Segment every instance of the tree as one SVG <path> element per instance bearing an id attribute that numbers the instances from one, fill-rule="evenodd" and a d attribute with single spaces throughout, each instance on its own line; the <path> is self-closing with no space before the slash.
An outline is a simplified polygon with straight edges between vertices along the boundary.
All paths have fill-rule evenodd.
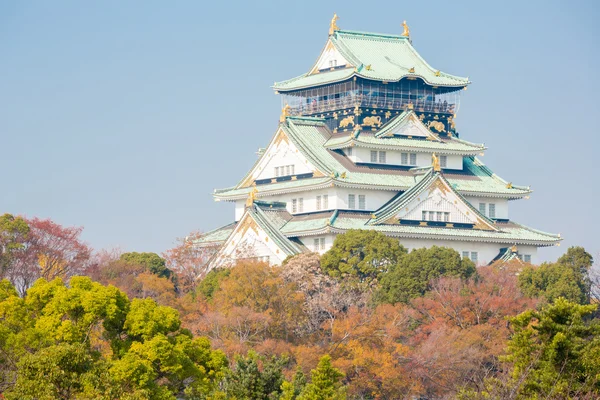
<path id="1" fill-rule="evenodd" d="M 596 309 L 598 305 L 580 305 L 559 297 L 552 305 L 548 305 L 540 311 L 527 311 L 510 319 L 515 332 L 508 344 L 508 355 L 503 359 L 512 364 L 512 377 L 519 386 L 519 392 L 524 396 L 550 398 L 573 398 L 592 394 L 596 397 L 600 395 L 600 366 L 597 361 L 600 356 L 600 321 L 587 319 Z"/>
<path id="2" fill-rule="evenodd" d="M 30 229 L 26 221 L 21 217 L 15 217 L 10 214 L 5 214 L 0 217 L 0 277 L 4 277 L 12 266 L 17 252 L 22 250 L 26 247 L 24 244 L 29 233 Z"/>
<path id="3" fill-rule="evenodd" d="M 321 400 L 325 399 L 332 400 L 346 400 L 345 388 L 342 385 L 341 380 L 345 375 L 332 366 L 330 356 L 326 355 L 320 359 L 317 368 L 311 371 L 311 383 L 307 384 L 297 400 Z"/>
<path id="4" fill-rule="evenodd" d="M 190 332 L 182 328 L 178 312 L 172 308 L 160 306 L 150 299 L 129 301 L 123 292 L 114 287 L 106 287 L 85 277 L 72 277 L 69 288 L 59 279 L 50 282 L 40 279 L 29 289 L 25 298 L 21 298 L 7 281 L 0 282 L 0 378 L 0 388 L 8 399 L 35 398 L 129 399 L 148 398 L 155 399 L 202 398 L 215 391 L 226 370 L 227 360 L 222 352 L 212 350 L 207 338 L 193 338 Z"/>
<path id="5" fill-rule="evenodd" d="M 213 247 L 204 247 L 200 246 L 196 243 L 203 235 L 199 232 L 192 232 L 186 237 L 177 239 L 178 244 L 173 248 L 168 250 L 163 254 L 167 267 L 176 274 L 179 290 L 184 293 L 188 293 L 194 290 L 198 278 L 206 275 L 206 270 L 207 262 L 214 253 L 216 249 Z"/>
<path id="6" fill-rule="evenodd" d="M 283 375 L 282 371 L 283 367 L 288 361 L 286 357 L 280 358 L 274 357 L 266 359 L 251 351 L 244 357 L 240 356 L 236 357 L 235 369 L 229 371 L 224 380 L 223 385 L 227 398 L 240 399 L 272 400 L 279 399 L 279 396 L 282 391 Z"/>
<path id="7" fill-rule="evenodd" d="M 414 249 L 407 255 L 401 258 L 397 264 L 392 265 L 389 271 L 381 277 L 381 287 L 375 298 L 380 302 L 394 303 L 399 302 L 407 302 L 411 299 L 423 295 L 430 288 L 429 284 L 434 279 L 444 276 L 452 276 L 462 278 L 468 278 L 476 273 L 475 266 L 471 260 L 461 258 L 458 252 L 449 248 L 433 246 L 429 248 Z"/>
<path id="8" fill-rule="evenodd" d="M 231 271 L 229 268 L 223 268 L 221 269 L 214 269 L 207 273 L 197 286 L 197 293 L 203 297 L 208 300 L 212 299 L 215 292 L 219 289 L 220 281 L 224 278 L 228 277 Z"/>
<path id="9" fill-rule="evenodd" d="M 172 274 L 172 271 L 166 267 L 166 261 L 156 253 L 146 252 L 141 253 L 135 252 L 129 252 L 127 253 L 123 253 L 120 257 L 121 260 L 130 264 L 142 266 L 148 271 L 162 278 L 171 278 Z"/>
<path id="10" fill-rule="evenodd" d="M 589 270 L 593 263 L 593 257 L 581 247 L 570 247 L 567 252 L 558 259 L 556 263 L 545 263 L 538 267 L 531 266 L 524 268 L 519 277 L 519 284 L 522 291 L 530 296 L 544 298 L 547 302 L 551 302 L 560 297 L 583 304 L 589 304 L 591 293 L 591 279 L 589 274 Z"/>
<path id="11" fill-rule="evenodd" d="M 295 284 L 286 282 L 281 276 L 281 269 L 258 263 L 241 263 L 230 269 L 229 275 L 221 279 L 218 290 L 214 293 L 210 305 L 212 310 L 216 311 L 223 316 L 220 336 L 229 336 L 241 342 L 249 340 L 255 341 L 267 338 L 289 340 L 293 338 L 297 329 L 303 325 L 305 318 L 303 307 L 304 297 Z M 217 321 L 206 321 L 209 326 Z"/>
<path id="12" fill-rule="evenodd" d="M 52 280 L 56 278 L 66 279 L 76 274 L 84 271 L 88 264 L 91 254 L 91 249 L 79 239 L 83 229 L 82 227 L 64 227 L 49 219 L 43 220 L 37 218 L 27 219 L 30 229 L 30 236 L 28 242 L 28 251 L 36 255 L 40 271 L 39 276 L 47 280 Z"/>
<path id="13" fill-rule="evenodd" d="M 305 297 L 305 303 L 304 307 L 307 319 L 306 323 L 302 327 L 303 335 L 317 333 L 322 329 L 325 322 L 332 324 L 338 316 L 353 306 L 363 307 L 370 301 L 368 294 L 356 287 L 342 284 L 339 280 L 323 273 L 320 263 L 320 256 L 316 253 L 302 253 L 286 260 L 281 273 L 285 281 L 295 284 Z"/>
<path id="14" fill-rule="evenodd" d="M 369 283 L 373 280 L 377 279 L 400 260 L 406 254 L 406 250 L 398 241 L 378 232 L 370 230 L 351 230 L 337 236 L 331 249 L 321 257 L 321 268 L 329 275 L 335 277 L 346 277 Z"/>

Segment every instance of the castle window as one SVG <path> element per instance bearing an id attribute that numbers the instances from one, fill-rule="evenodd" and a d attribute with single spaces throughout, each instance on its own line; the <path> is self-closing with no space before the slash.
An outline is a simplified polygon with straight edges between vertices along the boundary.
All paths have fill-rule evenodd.
<path id="1" fill-rule="evenodd" d="M 435 212 L 431 211 L 429 211 L 429 220 L 431 221 L 435 221 Z"/>
<path id="2" fill-rule="evenodd" d="M 291 170 L 291 175 L 294 175 L 295 173 L 295 166 L 293 165 L 290 166 Z"/>
<path id="3" fill-rule="evenodd" d="M 370 152 L 371 156 L 371 161 L 372 163 L 376 163 L 377 162 L 378 152 L 376 151 L 372 151 Z"/>
<path id="4" fill-rule="evenodd" d="M 349 194 L 348 197 L 348 208 L 350 209 L 354 209 L 356 206 L 355 199 L 355 195 L 353 194 Z"/>
<path id="5" fill-rule="evenodd" d="M 417 163 L 417 154 L 415 153 L 411 153 L 410 156 L 410 165 L 416 165 Z"/>
<path id="6" fill-rule="evenodd" d="M 473 263 L 477 264 L 478 260 L 478 252 L 471 252 L 471 256 L 470 258 Z"/>
<path id="7" fill-rule="evenodd" d="M 523 261 L 527 263 L 531 263 L 531 255 L 525 254 L 523 257 Z"/>
<path id="8" fill-rule="evenodd" d="M 325 238 L 320 238 L 320 249 L 323 250 L 325 249 Z"/>
<path id="9" fill-rule="evenodd" d="M 447 156 L 443 155 L 441 156 L 440 157 L 440 167 L 443 168 L 447 168 Z"/>
<path id="10" fill-rule="evenodd" d="M 324 195 L 322 196 L 322 200 L 323 204 L 322 202 L 323 209 L 327 209 L 329 208 L 328 205 L 328 195 Z"/>
<path id="11" fill-rule="evenodd" d="M 485 216 L 486 214 L 486 203 L 479 203 L 479 210 L 481 214 Z"/>
<path id="12" fill-rule="evenodd" d="M 366 196 L 364 195 L 359 195 L 359 209 L 361 210 L 365 210 L 366 208 Z"/>
<path id="13" fill-rule="evenodd" d="M 401 153 L 401 164 L 403 165 L 407 165 L 408 163 L 408 153 Z"/>
<path id="14" fill-rule="evenodd" d="M 489 215 L 487 215 L 491 218 L 496 218 L 495 206 L 497 206 L 493 203 L 491 203 L 488 205 L 488 209 Z"/>
<path id="15" fill-rule="evenodd" d="M 440 222 L 442 221 L 442 217 L 443 213 L 442 212 L 438 212 L 436 213 L 437 215 L 437 221 L 441 221 Z"/>
<path id="16" fill-rule="evenodd" d="M 298 210 L 299 212 L 303 212 L 303 198 L 299 198 L 298 201 Z"/>
<path id="17" fill-rule="evenodd" d="M 444 222 L 449 222 L 450 218 L 450 212 L 444 212 Z"/>
<path id="18" fill-rule="evenodd" d="M 422 211 L 422 219 L 423 221 L 427 220 L 427 211 Z"/>
<path id="19" fill-rule="evenodd" d="M 291 166 L 287 165 L 289 166 L 286 166 L 286 175 L 290 175 L 291 173 Z"/>
<path id="20" fill-rule="evenodd" d="M 463 251 L 462 254 L 462 258 L 464 259 L 468 259 L 470 258 L 470 254 L 469 251 Z"/>
<path id="21" fill-rule="evenodd" d="M 296 213 L 297 211 L 297 199 L 292 199 L 292 213 Z"/>
<path id="22" fill-rule="evenodd" d="M 379 151 L 379 163 L 386 163 L 386 152 L 384 151 Z"/>
<path id="23" fill-rule="evenodd" d="M 317 210 L 321 210 L 321 201 L 322 197 L 320 196 L 316 196 L 316 208 Z"/>
<path id="24" fill-rule="evenodd" d="M 348 156 L 352 156 L 353 154 L 353 148 L 351 147 L 346 150 L 346 155 Z"/>
<path id="25" fill-rule="evenodd" d="M 280 176 L 279 173 L 279 167 L 275 167 L 275 177 L 279 177 Z"/>
<path id="26" fill-rule="evenodd" d="M 315 238 L 314 241 L 314 245 L 313 247 L 315 252 L 317 252 L 319 249 L 319 242 L 320 244 L 319 238 Z"/>

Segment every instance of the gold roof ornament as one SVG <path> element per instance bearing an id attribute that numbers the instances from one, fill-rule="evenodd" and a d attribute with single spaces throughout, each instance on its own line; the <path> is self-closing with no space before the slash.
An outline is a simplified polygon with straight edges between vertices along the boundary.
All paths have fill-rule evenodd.
<path id="1" fill-rule="evenodd" d="M 258 189 L 255 187 L 254 187 L 251 192 L 250 192 L 246 201 L 246 207 L 251 207 L 254 203 L 257 197 Z"/>
<path id="2" fill-rule="evenodd" d="M 404 20 L 402 24 L 403 28 L 403 32 L 401 36 L 408 37 L 410 37 L 410 30 L 406 22 L 406 20 Z"/>
<path id="3" fill-rule="evenodd" d="M 337 20 L 340 18 L 334 12 L 334 15 L 330 23 L 329 34 L 330 36 L 334 34 L 335 31 L 339 30 L 339 28 L 337 24 Z"/>
<path id="4" fill-rule="evenodd" d="M 435 72 L 435 76 L 437 77 L 441 76 L 441 74 L 440 70 L 438 70 Z"/>
<path id="5" fill-rule="evenodd" d="M 512 182 L 508 182 L 510 183 L 507 183 L 506 188 L 508 189 L 512 189 L 513 187 Z"/>
<path id="6" fill-rule="evenodd" d="M 411 73 L 415 73 L 415 68 L 413 67 L 409 69 L 408 72 Z"/>
<path id="7" fill-rule="evenodd" d="M 439 160 L 439 159 L 434 152 L 432 155 L 432 166 L 434 170 L 434 171 L 439 172 L 441 171 L 441 168 Z"/>
<path id="8" fill-rule="evenodd" d="M 372 68 L 371 64 L 369 64 L 365 66 L 365 70 L 370 71 L 372 70 Z"/>
<path id="9" fill-rule="evenodd" d="M 287 117 L 291 115 L 290 112 L 291 108 L 288 103 L 282 108 L 282 112 L 280 117 L 280 121 L 281 123 L 285 122 Z"/>
<path id="10" fill-rule="evenodd" d="M 511 246 L 511 252 L 513 253 L 517 253 L 518 249 L 517 250 L 517 245 L 515 244 Z"/>

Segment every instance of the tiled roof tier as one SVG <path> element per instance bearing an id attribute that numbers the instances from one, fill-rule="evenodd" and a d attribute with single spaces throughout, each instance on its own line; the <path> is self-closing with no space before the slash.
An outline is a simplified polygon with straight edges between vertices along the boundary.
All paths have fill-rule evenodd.
<path id="1" fill-rule="evenodd" d="M 297 90 L 337 82 L 341 82 L 356 76 L 372 80 L 390 82 L 398 81 L 404 78 L 419 78 L 429 85 L 461 88 L 469 84 L 469 79 L 440 72 L 429 65 L 417 52 L 407 37 L 398 35 L 390 35 L 338 30 L 329 38 L 335 48 L 352 66 L 351 68 L 339 69 L 311 74 L 307 73 L 298 77 L 274 84 L 274 89 L 281 92 Z"/>
<path id="2" fill-rule="evenodd" d="M 472 213 L 476 215 L 487 225 L 489 229 L 496 229 L 493 221 L 489 219 L 472 206 L 470 202 L 463 198 L 461 194 L 457 192 L 445 178 L 441 172 L 437 172 L 431 167 L 419 181 L 411 188 L 400 195 L 393 198 L 379 209 L 374 212 L 375 218 L 368 222 L 371 226 L 383 223 L 396 215 L 403 208 L 419 195 L 436 180 L 439 179 L 445 185 L 470 209 Z"/>
<path id="3" fill-rule="evenodd" d="M 194 243 L 204 247 L 218 246 L 224 242 L 235 228 L 238 223 L 234 222 L 203 234 L 198 239 L 194 240 Z"/>
<path id="4" fill-rule="evenodd" d="M 390 236 L 401 238 L 413 238 L 443 240 L 453 240 L 498 243 L 504 243 L 508 246 L 515 244 L 546 246 L 554 245 L 562 240 L 559 235 L 539 231 L 512 221 L 495 221 L 496 231 L 488 231 L 475 229 L 448 227 L 389 224 L 374 225 L 368 223 L 372 220 L 370 213 L 346 210 L 336 210 L 282 217 L 281 211 L 271 211 L 262 207 L 256 206 L 251 212 L 261 227 L 269 232 L 269 236 L 288 251 L 298 253 L 302 251 L 302 246 L 293 238 L 328 233 L 343 233 L 352 229 L 360 229 L 375 230 Z M 223 243 L 227 238 L 220 238 Z"/>
<path id="5" fill-rule="evenodd" d="M 356 165 L 342 154 L 327 148 L 326 144 L 332 140 L 331 132 L 322 119 L 302 117 L 289 117 L 279 126 L 308 160 L 326 176 L 322 177 L 301 179 L 258 185 L 258 197 L 276 195 L 333 186 L 401 191 L 409 190 L 419 178 L 406 167 L 371 165 Z M 445 170 L 445 177 L 451 185 L 463 195 L 476 195 L 507 198 L 520 198 L 532 193 L 528 187 L 512 185 L 495 174 L 474 156 L 466 156 L 463 162 L 463 170 Z M 245 178 L 235 188 L 214 190 L 214 197 L 219 200 L 237 200 L 245 198 L 252 189 L 249 185 L 243 185 Z M 380 140 L 394 140 L 394 138 L 386 138 Z"/>

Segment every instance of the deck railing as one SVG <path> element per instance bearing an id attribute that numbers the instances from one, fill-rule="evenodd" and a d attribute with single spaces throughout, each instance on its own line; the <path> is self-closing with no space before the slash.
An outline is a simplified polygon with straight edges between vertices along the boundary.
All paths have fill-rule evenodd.
<path id="1" fill-rule="evenodd" d="M 445 102 L 437 102 L 425 100 L 419 100 L 413 101 L 405 99 L 397 99 L 374 96 L 356 95 L 323 100 L 313 100 L 313 102 L 291 105 L 291 115 L 311 115 L 356 107 L 395 110 L 405 110 L 412 109 L 418 112 L 445 113 L 451 114 L 455 112 L 455 105 Z"/>

